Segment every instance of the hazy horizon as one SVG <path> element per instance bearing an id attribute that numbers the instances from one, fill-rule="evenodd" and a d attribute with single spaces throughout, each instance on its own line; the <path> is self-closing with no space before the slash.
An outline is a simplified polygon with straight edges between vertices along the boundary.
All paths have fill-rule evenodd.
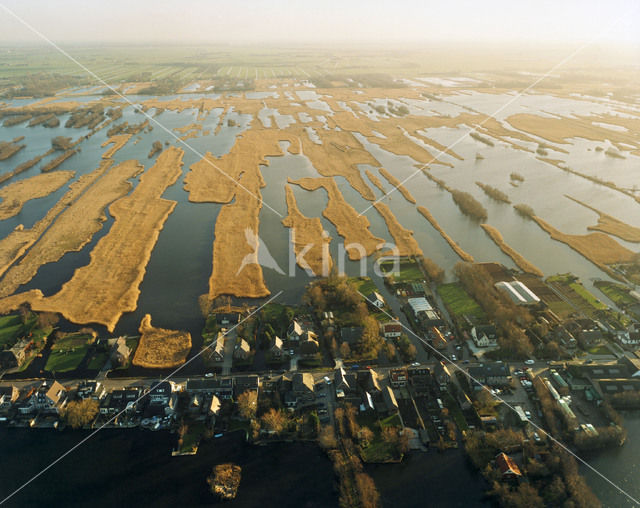
<path id="1" fill-rule="evenodd" d="M 630 0 L 618 0 L 604 4 L 596 0 L 582 2 L 574 0 L 557 3 L 549 1 L 510 2 L 505 0 L 490 0 L 480 3 L 465 0 L 432 5 L 414 0 L 390 2 L 356 0 L 345 4 L 332 0 L 321 2 L 279 0 L 232 4 L 195 0 L 180 2 L 142 0 L 134 3 L 117 0 L 109 3 L 68 0 L 53 3 L 36 0 L 27 3 L 14 0 L 0 2 L 0 44 L 32 43 L 42 41 L 37 35 L 9 13 L 8 9 L 45 36 L 57 43 L 74 44 L 200 44 L 207 43 L 239 45 L 273 44 L 343 44 L 470 43 L 586 43 L 595 39 L 604 44 L 640 46 L 640 33 L 637 29 L 640 5 Z"/>

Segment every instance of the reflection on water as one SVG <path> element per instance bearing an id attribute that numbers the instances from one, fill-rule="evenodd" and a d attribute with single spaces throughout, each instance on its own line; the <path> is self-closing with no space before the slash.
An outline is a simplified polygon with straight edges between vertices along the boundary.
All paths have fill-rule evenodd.
<path id="1" fill-rule="evenodd" d="M 594 278 L 609 279 L 605 273 L 565 245 L 551 240 L 537 225 L 518 216 L 511 206 L 492 201 L 475 184 L 476 180 L 505 190 L 513 203 L 527 203 L 537 214 L 565 233 L 584 234 L 597 220 L 597 214 L 565 198 L 567 194 L 640 228 L 640 214 L 629 212 L 637 209 L 637 203 L 615 191 L 570 174 L 536 159 L 536 155 L 498 141 L 492 148 L 468 137 L 460 140 L 469 127 L 454 128 L 424 129 L 427 135 L 445 146 L 456 142 L 455 151 L 464 158 L 463 162 L 446 155 L 441 159 L 455 164 L 453 168 L 432 164 L 429 170 L 454 188 L 469 192 L 488 209 L 488 223 L 496 227 L 511 246 L 548 275 L 572 271 L 592 290 Z M 136 311 L 122 317 L 115 333 L 135 333 L 143 314 L 150 313 L 156 326 L 190 330 L 197 345 L 203 321 L 198 305 L 198 297 L 207 292 L 212 260 L 215 221 L 221 204 L 190 203 L 182 185 L 190 166 L 208 151 L 220 157 L 231 149 L 237 136 L 249 127 L 251 116 L 228 111 L 217 136 L 214 132 L 224 109 L 216 107 L 200 122 L 211 134 L 177 143 L 172 129 L 198 121 L 198 110 L 166 111 L 156 118 L 167 130 L 156 126 L 139 134 L 113 157 L 116 163 L 135 158 L 149 168 L 154 162 L 146 157 L 153 142 L 179 144 L 185 151 L 182 176 L 163 196 L 178 203 L 165 224 L 148 264 Z M 473 221 L 461 214 L 451 197 L 420 172 L 412 158 L 390 154 L 358 134 L 358 138 L 380 163 L 404 183 L 420 204 L 428 208 L 446 232 L 478 261 L 498 261 L 513 269 L 514 265 Z M 288 231 L 280 222 L 287 213 L 284 190 L 286 179 L 320 176 L 304 155 L 286 155 L 269 158 L 270 165 L 261 168 L 266 185 L 261 191 L 265 205 L 260 212 L 260 239 L 287 274 L 292 263 L 288 244 Z M 630 187 L 640 180 L 638 158 L 615 159 L 595 150 L 604 143 L 573 139 L 563 157 L 570 168 Z M 458 259 L 443 239 L 399 192 L 383 198 L 404 227 L 412 230 L 423 252 L 450 273 Z M 433 459 L 413 459 L 395 468 L 371 467 L 371 471 L 381 487 L 384 499 L 398 500 L 397 506 L 412 506 L 428 497 L 430 504 L 438 505 L 437 488 L 427 493 L 418 488 L 408 492 L 396 490 L 404 482 L 392 480 L 399 475 L 411 475 L 415 486 L 423 485 L 416 471 L 429 467 L 429 475 L 437 475 L 449 469 L 433 467 Z M 0 129 L 0 141 L 25 136 L 26 148 L 0 165 L 1 174 L 50 149 L 52 137 L 62 135 L 75 139 L 88 133 L 87 129 L 64 129 L 68 115 L 61 115 L 59 128 L 27 127 L 27 123 Z M 637 443 L 640 439 L 639 416 L 628 416 L 629 440 L 623 448 L 596 457 L 592 464 L 609 472 L 612 478 L 640 496 L 635 480 Z M 87 265 L 92 247 L 109 229 L 113 221 L 110 215 L 100 230 L 81 252 L 66 254 L 59 263 L 43 266 L 32 282 L 20 289 L 39 288 L 46 294 L 54 294 L 79 266 Z M 415 114 L 459 114 L 467 106 L 490 114 L 512 96 L 506 95 L 459 92 L 443 101 L 407 101 Z M 612 106 L 597 102 L 537 95 L 524 97 L 501 113 L 549 111 L 569 116 L 608 112 Z M 336 261 L 343 241 L 332 224 L 321 215 L 328 200 L 325 190 L 309 192 L 292 185 L 300 212 L 309 217 L 320 217 L 325 229 L 333 239 L 329 248 Z M 107 136 L 105 128 L 80 145 L 81 150 L 58 168 L 75 171 L 75 179 L 97 168 Z M 4 237 L 20 224 L 30 228 L 68 190 L 68 184 L 50 196 L 28 202 L 17 216 L 0 222 L 0 237 Z M 293 278 L 265 268 L 264 277 L 272 293 L 284 290 L 280 301 L 298 303 L 309 276 L 293 264 Z M 372 233 L 388 241 L 392 240 L 382 217 L 343 178 L 337 177 L 338 186 L 350 204 L 369 219 Z M 625 504 L 607 484 L 585 471 L 594 489 L 611 507 Z M 295 91 L 300 100 L 321 111 L 331 112 L 316 91 Z M 263 109 L 258 116 L 266 125 L 275 118 L 279 126 L 298 120 Z M 146 118 L 128 106 L 119 122 L 140 123 Z M 456 463 L 448 483 L 451 496 L 458 487 L 461 463 Z M 39 164 L 12 180 L 14 182 L 40 173 Z M 511 186 L 509 174 L 517 171 L 526 179 L 517 186 Z M 346 261 L 345 268 L 348 274 L 358 275 L 359 263 Z M 172 97 L 182 100 L 218 96 L 211 93 Z M 269 92 L 247 94 L 256 99 L 277 95 Z M 438 459 L 443 464 L 457 460 L 447 453 Z M 27 104 L 33 100 L 10 100 L 13 106 Z M 130 96 L 132 102 L 146 101 L 149 96 Z M 318 114 L 313 116 L 326 124 L 326 118 Z M 383 193 L 371 186 L 378 199 Z M 87 96 L 73 96 L 73 100 L 85 100 Z M 381 177 L 385 189 L 391 186 Z M 625 244 L 636 251 L 638 245 Z"/>
<path id="2" fill-rule="evenodd" d="M 567 233 L 584 234 L 597 220 L 596 214 L 567 199 L 565 193 L 639 227 L 640 215 L 628 213 L 633 201 L 615 192 L 537 160 L 533 154 L 512 148 L 501 142 L 490 148 L 468 137 L 454 147 L 464 160 L 443 156 L 443 160 L 455 163 L 453 168 L 431 164 L 430 171 L 453 187 L 473 194 L 488 210 L 488 223 L 498 228 L 507 242 L 547 274 L 573 271 L 592 289 L 592 278 L 608 278 L 603 272 L 565 245 L 551 240 L 538 226 L 519 217 L 510 206 L 491 201 L 475 184 L 477 180 L 504 190 L 514 203 L 526 203 L 555 227 Z M 142 284 L 138 310 L 122 318 L 117 328 L 120 333 L 135 332 L 142 314 L 150 312 L 158 326 L 186 328 L 197 333 L 202 323 L 196 297 L 206 292 L 212 264 L 212 245 L 215 221 L 220 205 L 190 203 L 183 189 L 183 181 L 189 167 L 208 151 L 220 156 L 231 149 L 237 136 L 249 127 L 251 116 L 229 111 L 218 135 L 213 135 L 223 109 L 213 109 L 201 122 L 211 134 L 186 141 L 182 178 L 164 194 L 179 203 L 162 230 Z M 461 214 L 448 193 L 441 190 L 420 172 L 412 159 L 387 152 L 357 135 L 366 148 L 389 170 L 407 186 L 420 204 L 428 208 L 445 230 L 478 261 L 498 261 L 511 268 L 516 267 L 473 221 Z M 404 227 L 412 230 L 422 250 L 450 273 L 458 258 L 435 230 L 397 191 L 384 199 Z M 596 173 L 606 168 L 607 178 L 628 186 L 638 174 L 637 158 L 615 159 L 594 151 L 596 143 L 578 140 L 569 149 L 568 164 L 580 171 Z M 197 108 L 180 112 L 165 110 L 157 119 L 169 132 L 157 126 L 138 135 L 115 155 L 115 163 L 134 158 L 148 167 L 154 162 L 146 157 L 153 141 L 176 143 L 172 129 L 198 121 Z M 287 155 L 270 159 L 270 166 L 262 168 L 266 186 L 262 191 L 264 202 L 285 216 L 286 210 L 283 185 L 288 177 L 319 176 L 304 155 Z M 27 147 L 10 160 L 0 162 L 0 170 L 4 171 L 49 149 L 51 136 L 62 135 L 75 137 L 87 134 L 85 129 L 26 127 L 26 124 L 0 129 L 0 138 L 7 140 L 24 134 Z M 67 254 L 59 264 L 43 267 L 29 287 L 40 287 L 47 293 L 57 290 L 76 268 L 88 263 L 90 250 L 100 236 L 106 234 L 112 222 L 110 217 L 92 242 L 79 253 Z M 260 217 L 260 237 L 286 273 L 289 269 L 288 230 L 282 226 L 280 217 L 263 205 Z M 326 203 L 326 193 L 322 190 L 308 192 L 293 185 L 300 210 L 308 217 L 320 217 L 326 230 L 333 238 L 330 248 L 335 257 L 342 241 L 332 224 L 321 215 Z M 100 145 L 107 139 L 106 130 L 101 130 L 80 146 L 82 150 L 59 167 L 75 171 L 77 177 L 95 169 L 104 150 Z M 16 217 L 0 222 L 0 235 L 5 236 L 19 224 L 30 227 L 64 194 L 66 186 L 48 197 L 28 202 Z M 284 298 L 296 302 L 309 278 L 297 267 L 293 278 L 265 269 L 264 276 L 272 292 L 285 289 Z M 582 114 L 601 111 L 602 104 L 572 99 L 550 99 L 546 97 L 524 98 L 520 107 L 534 109 L 544 103 L 558 106 L 560 112 Z M 488 107 L 510 98 L 506 95 L 459 93 L 447 99 L 462 105 Z M 430 137 L 445 145 L 457 141 L 468 128 L 425 129 Z M 342 177 L 335 179 L 348 202 L 359 212 L 370 206 Z M 365 212 L 375 235 L 390 241 L 390 236 L 383 220 L 374 208 Z M 325 104 L 315 91 L 295 90 L 299 99 L 324 109 Z M 443 102 L 426 100 L 416 104 L 425 111 L 460 108 Z M 127 106 L 121 120 L 133 124 L 143 122 L 145 117 Z M 510 185 L 509 174 L 514 171 L 524 175 L 525 181 L 516 187 Z M 260 112 L 261 121 L 272 122 L 274 111 L 266 109 Z M 216 96 L 209 94 L 175 95 L 178 100 Z M 39 174 L 37 165 L 14 180 Z M 286 123 L 296 119 L 275 114 L 276 122 Z M 358 264 L 346 262 L 347 271 L 357 273 Z M 258 98 L 273 96 L 273 91 L 251 95 Z M 133 102 L 147 100 L 148 96 L 131 96 Z M 377 197 L 382 197 L 380 190 L 371 186 Z M 228 126 L 227 119 L 235 120 L 236 126 Z M 475 160 L 478 152 L 484 156 L 484 160 Z"/>
<path id="3" fill-rule="evenodd" d="M 640 464 L 638 460 L 640 453 L 640 411 L 623 413 L 624 425 L 628 433 L 627 440 L 622 447 L 600 452 L 593 458 L 588 459 L 590 465 L 635 499 L 640 499 Z M 581 472 L 592 489 L 607 508 L 637 507 L 627 496 L 621 494 L 619 490 L 597 474 L 588 468 L 583 466 Z"/>

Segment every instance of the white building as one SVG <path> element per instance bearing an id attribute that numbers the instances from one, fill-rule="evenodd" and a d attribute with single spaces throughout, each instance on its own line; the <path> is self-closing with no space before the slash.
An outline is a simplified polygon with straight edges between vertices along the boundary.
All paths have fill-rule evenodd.
<path id="1" fill-rule="evenodd" d="M 539 303 L 540 300 L 526 285 L 519 281 L 510 281 L 512 282 L 502 281 L 495 284 L 496 288 L 502 291 L 509 296 L 512 301 L 518 305 L 533 305 Z"/>

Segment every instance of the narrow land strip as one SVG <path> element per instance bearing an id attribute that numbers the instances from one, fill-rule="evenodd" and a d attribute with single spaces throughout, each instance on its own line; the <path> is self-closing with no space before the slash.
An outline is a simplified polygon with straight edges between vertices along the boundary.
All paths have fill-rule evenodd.
<path id="1" fill-rule="evenodd" d="M 60 214 L 77 199 L 98 178 L 109 168 L 112 163 L 111 161 L 103 161 L 97 169 L 87 174 L 80 177 L 74 182 L 70 184 L 69 189 L 61 199 L 47 212 L 47 214 L 29 229 L 25 229 L 19 226 L 7 236 L 0 241 L 0 276 L 34 244 Z"/>
<path id="2" fill-rule="evenodd" d="M 60 188 L 70 179 L 74 176 L 74 171 L 60 171 L 58 172 L 41 174 L 15 182 L 0 189 L 0 220 L 4 220 L 18 214 L 22 209 L 25 203 L 31 200 L 41 198 L 47 196 Z"/>
<path id="3" fill-rule="evenodd" d="M 130 160 L 111 168 L 62 212 L 29 252 L 5 274 L 0 289 L 0 297 L 10 295 L 22 285 L 30 281 L 42 265 L 58 261 L 68 252 L 77 252 L 90 242 L 96 232 L 100 230 L 106 220 L 105 209 L 109 204 L 126 195 L 133 186 L 128 180 L 142 172 L 144 167 L 134 160 Z"/>
<path id="4" fill-rule="evenodd" d="M 71 321 L 78 324 L 99 323 L 104 325 L 112 332 L 121 315 L 135 310 L 140 291 L 139 286 L 142 281 L 149 258 L 165 221 L 176 206 L 176 202 L 161 198 L 165 190 L 177 180 L 181 173 L 183 150 L 171 146 L 158 157 L 156 163 L 141 176 L 139 184 L 130 195 L 122 198 L 111 205 L 110 212 L 114 217 L 114 222 L 108 234 L 100 239 L 91 253 L 91 263 L 76 270 L 71 280 L 64 284 L 61 290 L 53 296 L 31 302 L 33 310 L 58 312 Z"/>
<path id="5" fill-rule="evenodd" d="M 422 206 L 418 206 L 417 209 L 430 223 L 434 229 L 439 232 L 442 237 L 449 245 L 456 254 L 464 261 L 473 263 L 475 259 L 471 255 L 462 249 L 442 228 L 435 218 L 428 209 Z"/>
<path id="6" fill-rule="evenodd" d="M 588 228 L 586 229 L 604 232 L 629 242 L 640 243 L 640 228 L 635 227 L 623 222 L 618 219 L 603 212 L 566 194 L 566 197 L 579 204 L 591 210 L 599 215 L 598 222 L 595 226 L 588 226 Z"/>
<path id="7" fill-rule="evenodd" d="M 614 278 L 620 280 L 620 276 L 609 267 L 609 265 L 620 263 L 629 262 L 633 260 L 635 253 L 619 244 L 616 240 L 605 234 L 600 232 L 595 232 L 585 235 L 572 235 L 566 234 L 558 230 L 539 217 L 535 216 L 532 219 L 555 240 L 564 243 L 579 253 Z"/>
<path id="8" fill-rule="evenodd" d="M 360 216 L 353 207 L 346 202 L 333 178 L 323 177 L 319 178 L 304 178 L 293 181 L 289 178 L 289 183 L 296 184 L 308 191 L 313 191 L 323 187 L 328 195 L 328 202 L 323 214 L 336 227 L 338 234 L 344 238 L 345 248 L 351 260 L 358 260 L 371 254 L 379 249 L 384 240 L 373 235 L 369 229 L 370 225 L 369 221 L 364 215 Z"/>
<path id="9" fill-rule="evenodd" d="M 292 228 L 293 247 L 298 265 L 304 269 L 309 269 L 317 276 L 328 276 L 333 263 L 328 249 L 331 238 L 325 234 L 320 218 L 309 218 L 303 215 L 298 208 L 293 191 L 290 186 L 285 186 L 288 215 L 282 222 L 285 227 Z M 299 255 L 303 254 L 302 259 Z"/>
<path id="10" fill-rule="evenodd" d="M 390 209 L 385 203 L 379 202 L 373 205 L 383 218 L 398 250 L 397 255 L 402 256 L 422 256 L 423 253 L 413 235 L 412 231 L 405 228 L 399 223 L 396 217 Z"/>
<path id="11" fill-rule="evenodd" d="M 487 234 L 502 251 L 511 258 L 518 267 L 524 272 L 541 277 L 544 276 L 543 272 L 525 258 L 518 252 L 506 243 L 499 230 L 488 224 L 483 223 L 481 226 Z"/>
<path id="12" fill-rule="evenodd" d="M 396 177 L 383 168 L 380 168 L 379 171 L 387 180 L 391 185 L 399 191 L 408 202 L 412 204 L 416 204 L 416 200 L 413 196 Z"/>

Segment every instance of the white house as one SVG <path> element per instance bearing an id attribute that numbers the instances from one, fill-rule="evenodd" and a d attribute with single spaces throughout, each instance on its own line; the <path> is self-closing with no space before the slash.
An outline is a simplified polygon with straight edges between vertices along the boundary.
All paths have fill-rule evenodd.
<path id="1" fill-rule="evenodd" d="M 497 346 L 497 333 L 495 327 L 492 325 L 480 325 L 472 328 L 471 333 L 472 338 L 477 347 L 493 347 Z"/>
<path id="2" fill-rule="evenodd" d="M 374 291 L 368 295 L 367 298 L 368 303 L 375 307 L 379 309 L 384 307 L 385 303 L 384 298 L 376 291 Z"/>

